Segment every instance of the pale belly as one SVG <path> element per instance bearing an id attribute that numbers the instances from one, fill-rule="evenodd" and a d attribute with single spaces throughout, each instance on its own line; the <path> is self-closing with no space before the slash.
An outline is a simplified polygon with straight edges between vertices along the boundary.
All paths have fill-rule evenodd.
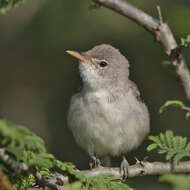
<path id="1" fill-rule="evenodd" d="M 142 141 L 149 131 L 149 118 L 148 111 L 145 105 L 136 99 L 132 93 L 128 92 L 129 93 L 125 96 L 120 97 L 117 101 L 110 102 L 106 100 L 106 93 L 98 94 L 94 96 L 78 97 L 78 101 L 76 96 L 72 101 L 72 105 L 69 112 L 68 119 L 68 125 L 72 132 L 77 143 L 91 155 L 103 156 L 112 155 L 120 155 L 121 153 L 125 153 L 137 147 Z"/>

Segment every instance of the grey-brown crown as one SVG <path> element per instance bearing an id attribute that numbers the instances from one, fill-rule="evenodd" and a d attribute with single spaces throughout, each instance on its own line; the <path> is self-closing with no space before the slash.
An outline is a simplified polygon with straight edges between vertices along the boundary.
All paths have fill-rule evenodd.
<path id="1" fill-rule="evenodd" d="M 119 62 L 121 58 L 124 62 L 126 62 L 126 58 L 119 52 L 119 50 L 108 44 L 100 44 L 102 45 L 98 45 L 91 49 L 85 52 L 83 52 L 83 54 L 91 58 L 95 58 L 100 60 L 104 60 L 103 59 L 110 61 L 109 60 L 117 59 Z"/>

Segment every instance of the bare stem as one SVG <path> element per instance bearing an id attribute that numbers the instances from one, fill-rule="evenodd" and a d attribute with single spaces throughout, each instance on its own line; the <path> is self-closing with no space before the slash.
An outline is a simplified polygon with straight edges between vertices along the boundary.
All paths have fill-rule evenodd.
<path id="1" fill-rule="evenodd" d="M 156 6 L 158 13 L 160 24 L 164 23 L 163 22 L 163 19 L 160 6 L 158 5 Z"/>

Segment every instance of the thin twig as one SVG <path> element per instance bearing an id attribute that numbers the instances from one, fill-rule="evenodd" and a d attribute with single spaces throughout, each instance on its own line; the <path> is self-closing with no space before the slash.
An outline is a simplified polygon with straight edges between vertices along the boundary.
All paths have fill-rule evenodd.
<path id="1" fill-rule="evenodd" d="M 163 23 L 163 19 L 160 7 L 158 4 L 157 6 L 156 6 L 159 18 L 159 19 L 161 25 Z"/>
<path id="2" fill-rule="evenodd" d="M 171 62 L 171 63 L 175 68 L 177 74 L 181 80 L 186 94 L 186 98 L 190 100 L 190 72 L 182 55 L 173 34 L 170 29 L 167 23 L 164 23 L 163 20 L 160 15 L 160 21 L 154 18 L 146 13 L 123 0 L 93 0 L 93 1 L 118 13 L 128 18 L 144 28 L 153 34 L 158 42 L 160 42 L 163 47 L 166 54 L 169 58 Z M 159 11 L 160 13 L 159 14 L 161 14 L 161 10 Z"/>

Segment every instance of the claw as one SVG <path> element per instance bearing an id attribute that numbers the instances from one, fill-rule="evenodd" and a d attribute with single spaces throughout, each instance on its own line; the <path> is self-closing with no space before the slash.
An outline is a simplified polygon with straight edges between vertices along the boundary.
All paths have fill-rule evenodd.
<path id="1" fill-rule="evenodd" d="M 91 170 L 95 168 L 103 166 L 101 164 L 101 163 L 100 159 L 96 158 L 95 156 L 91 156 L 92 162 L 89 163 L 90 167 Z"/>

